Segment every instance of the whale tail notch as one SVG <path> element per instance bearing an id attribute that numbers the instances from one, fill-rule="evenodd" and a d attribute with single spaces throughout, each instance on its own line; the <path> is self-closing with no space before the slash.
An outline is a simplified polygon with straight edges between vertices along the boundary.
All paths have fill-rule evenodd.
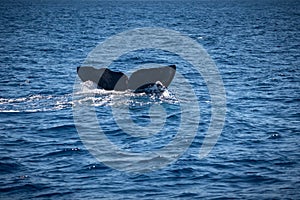
<path id="1" fill-rule="evenodd" d="M 143 92 L 143 89 L 152 85 L 154 85 L 159 81 L 163 86 L 168 87 L 173 79 L 175 75 L 176 69 L 176 65 L 169 65 L 169 66 L 154 68 L 141 69 L 134 72 L 132 74 L 129 78 L 122 72 L 116 72 L 106 68 L 97 69 L 93 67 L 87 66 L 81 67 L 77 67 L 77 73 L 81 80 L 85 82 L 89 80 L 92 81 L 98 85 L 98 87 L 107 90 L 111 90 L 124 91 L 128 89 L 132 90 L 138 93 Z"/>

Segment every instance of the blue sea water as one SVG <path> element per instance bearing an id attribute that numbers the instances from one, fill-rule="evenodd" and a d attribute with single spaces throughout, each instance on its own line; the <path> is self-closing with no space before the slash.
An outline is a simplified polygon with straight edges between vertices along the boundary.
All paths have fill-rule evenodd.
<path id="1" fill-rule="evenodd" d="M 0 153 L 0 199 L 198 199 L 300 199 L 300 111 L 300 2 L 295 0 L 284 1 L 276 0 L 251 1 L 247 0 L 151 1 L 128 0 L 120 1 L 72 0 L 54 1 L 49 0 L 15 1 L 3 0 L 0 5 Z M 205 82 L 195 73 L 188 71 L 184 75 L 190 79 L 195 92 L 198 97 L 201 114 L 201 120 L 196 136 L 188 150 L 176 161 L 161 169 L 145 173 L 130 173 L 111 168 L 98 161 L 85 147 L 76 129 L 73 116 L 73 86 L 77 76 L 76 67 L 82 65 L 88 54 L 100 43 L 109 37 L 122 32 L 141 27 L 159 27 L 178 31 L 196 41 L 206 49 L 218 68 L 226 90 L 227 111 L 223 130 L 216 144 L 208 156 L 202 159 L 198 159 L 198 153 L 209 125 L 210 113 L 210 99 Z M 142 152 L 157 148 L 169 142 L 180 121 L 180 114 L 176 100 L 147 99 L 133 96 L 131 113 L 134 122 L 141 125 L 149 123 L 148 112 L 149 102 L 165 106 L 168 122 L 164 130 L 148 143 L 141 142 L 136 138 L 125 137 L 109 117 L 112 98 L 117 94 L 104 92 L 93 98 L 98 119 L 106 119 L 105 127 L 108 134 L 108 138 L 123 148 Z M 114 67 L 123 70 L 135 65 L 156 62 L 171 64 L 175 62 L 178 68 L 183 67 L 179 58 L 173 55 L 161 55 L 161 52 L 137 52 L 119 59 Z"/>

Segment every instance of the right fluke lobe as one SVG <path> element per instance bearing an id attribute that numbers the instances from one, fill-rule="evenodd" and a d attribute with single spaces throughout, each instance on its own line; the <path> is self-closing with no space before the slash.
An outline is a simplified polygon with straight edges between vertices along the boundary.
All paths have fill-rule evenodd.
<path id="1" fill-rule="evenodd" d="M 176 71 L 176 66 L 174 65 L 170 65 L 172 66 L 168 66 L 155 68 L 141 69 L 136 71 L 130 76 L 128 84 L 128 88 L 134 91 L 149 85 L 153 85 L 158 81 L 162 83 L 165 87 L 168 87 L 173 79 Z"/>

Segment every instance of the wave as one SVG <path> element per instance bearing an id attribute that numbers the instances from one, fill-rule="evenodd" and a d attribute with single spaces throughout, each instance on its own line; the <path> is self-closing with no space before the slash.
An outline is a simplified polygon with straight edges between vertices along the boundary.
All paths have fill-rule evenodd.
<path id="1" fill-rule="evenodd" d="M 167 89 L 162 93 L 159 94 L 155 93 L 151 94 L 139 93 L 135 93 L 129 90 L 123 91 L 119 91 L 98 89 L 96 85 L 90 81 L 85 81 L 87 82 L 81 83 L 80 88 L 75 89 L 73 96 L 73 105 L 78 105 L 85 103 L 91 104 L 96 107 L 101 106 L 115 106 L 127 104 L 141 106 L 156 103 L 179 103 L 175 96 L 171 91 Z"/>
<path id="2" fill-rule="evenodd" d="M 72 104 L 71 99 L 71 95 L 67 94 L 68 95 L 57 96 L 49 95 L 45 95 L 35 94 L 37 95 L 32 95 L 24 97 L 10 98 L 0 98 L 0 113 L 30 113 L 41 112 L 54 111 L 61 110 L 66 108 L 70 108 Z"/>
<path id="3" fill-rule="evenodd" d="M 89 81 L 80 84 L 80 89 L 72 94 L 58 95 L 46 95 L 36 94 L 23 97 L 11 98 L 0 98 L 0 113 L 28 113 L 45 112 L 56 111 L 65 109 L 69 109 L 73 106 L 79 105 L 83 104 L 88 103 L 96 107 L 107 106 L 114 106 L 128 104 L 132 106 L 136 105 L 141 106 L 156 103 L 179 103 L 175 96 L 171 91 L 167 90 L 160 94 L 159 95 L 155 94 L 134 93 L 128 90 L 126 91 L 109 91 L 97 88 L 95 84 Z"/>

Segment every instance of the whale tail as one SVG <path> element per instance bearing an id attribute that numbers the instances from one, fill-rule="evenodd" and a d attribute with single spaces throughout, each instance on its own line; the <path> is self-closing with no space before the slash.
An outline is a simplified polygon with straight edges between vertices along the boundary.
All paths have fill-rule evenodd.
<path id="1" fill-rule="evenodd" d="M 96 69 L 93 67 L 86 66 L 82 67 L 77 67 L 77 71 L 78 75 L 82 81 L 88 81 L 88 80 L 92 81 L 98 85 L 98 87 L 107 90 L 111 90 L 124 91 L 128 89 L 132 90 L 138 93 L 143 91 L 143 89 L 156 84 L 159 81 L 164 87 L 168 87 L 173 79 L 175 75 L 176 69 L 176 65 L 171 65 L 169 66 L 155 68 L 141 69 L 136 71 L 128 78 L 124 73 L 120 72 L 116 72 L 111 70 L 107 68 Z"/>

